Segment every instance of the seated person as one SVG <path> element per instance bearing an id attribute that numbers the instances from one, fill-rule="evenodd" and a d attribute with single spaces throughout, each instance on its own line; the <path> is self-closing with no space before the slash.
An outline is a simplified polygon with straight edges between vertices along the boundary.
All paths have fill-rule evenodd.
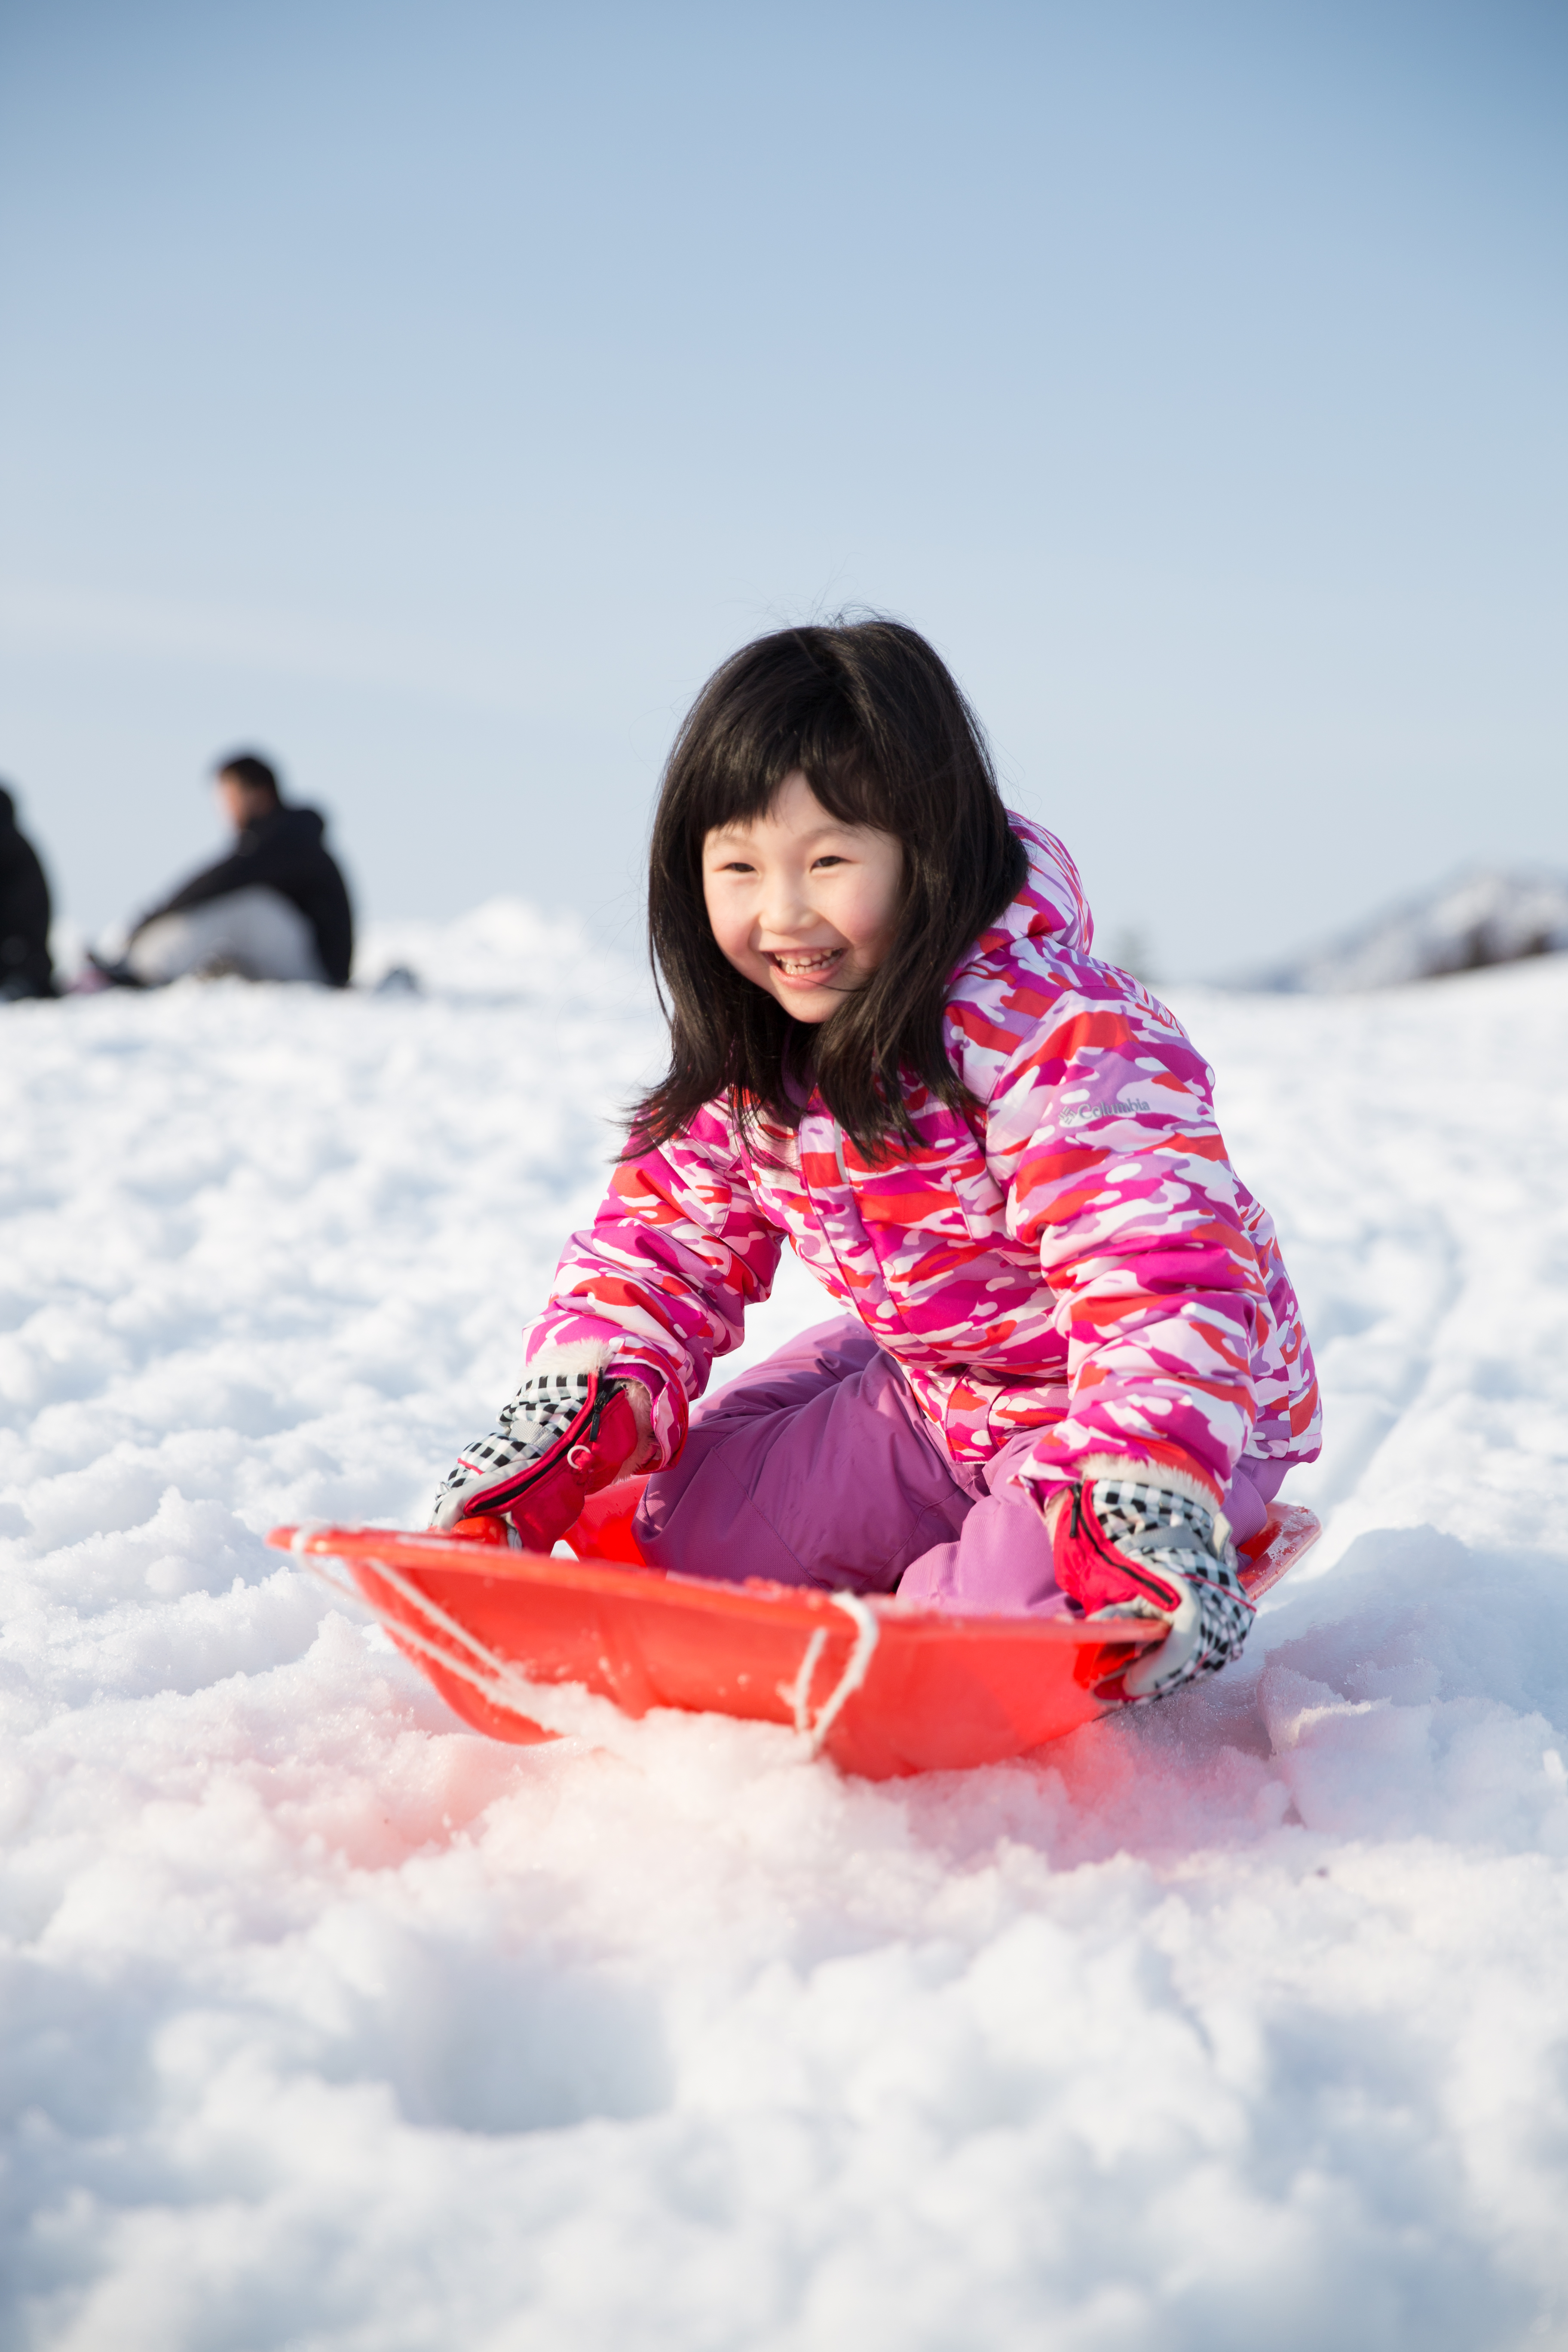
<path id="1" fill-rule="evenodd" d="M 353 954 L 353 912 L 342 872 L 323 845 L 324 821 L 313 809 L 283 803 L 275 771 L 255 754 L 239 752 L 215 769 L 216 793 L 238 836 L 233 854 L 203 870 L 138 921 L 122 963 L 106 976 L 132 985 L 158 985 L 192 973 L 347 987 Z"/>
<path id="2" fill-rule="evenodd" d="M 1319 1454 L 1320 1420 L 1310 1350 L 1271 1221 L 1230 1165 L 1213 1108 L 1213 1074 L 1175 1018 L 1130 975 L 1093 955 L 1091 916 L 1069 854 L 1050 832 L 1005 809 L 979 724 L 936 650 L 905 625 L 878 619 L 780 630 L 730 656 L 687 718 L 668 763 L 650 841 L 649 931 L 670 1012 L 670 1073 L 632 1109 L 628 1140 L 595 1222 L 569 1241 L 545 1308 L 531 1327 L 522 1381 L 492 1430 L 466 1449 L 436 1499 L 438 1528 L 503 1518 L 527 1550 L 548 1553 L 602 1486 L 649 1472 L 631 1531 L 647 1565 L 687 1577 L 890 1594 L 926 1611 L 1153 1617 L 1167 1632 L 1116 1680 L 1123 1700 L 1153 1700 L 1238 1657 L 1254 1613 L 1235 1549 L 1260 1531 L 1285 1475 Z M 742 1343 L 746 1312 L 767 1298 L 787 1241 L 838 1312 L 704 1398 L 714 1360 Z"/>
<path id="3" fill-rule="evenodd" d="M 38 856 L 15 823 L 15 803 L 10 793 L 0 786 L 0 1002 L 52 996 L 56 993 L 48 941 L 51 910 L 47 883 Z"/>

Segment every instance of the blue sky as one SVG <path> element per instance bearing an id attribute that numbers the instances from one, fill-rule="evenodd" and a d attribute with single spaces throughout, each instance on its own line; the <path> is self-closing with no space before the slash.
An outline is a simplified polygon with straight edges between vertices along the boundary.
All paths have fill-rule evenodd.
<path id="1" fill-rule="evenodd" d="M 92 928 L 149 898 L 216 841 L 202 774 L 216 751 L 252 741 L 278 755 L 294 792 L 329 811 L 363 912 L 451 914 L 500 890 L 582 908 L 604 938 L 637 940 L 640 850 L 661 756 L 689 697 L 729 648 L 764 627 L 854 604 L 898 612 L 936 639 L 987 720 L 1014 802 L 1053 823 L 1079 856 L 1108 941 L 1140 933 L 1157 974 L 1244 966 L 1476 858 L 1568 863 L 1564 661 L 1568 15 L 1525 0 L 1057 5 L 536 6 L 58 2 L 0 15 L 0 754 L 68 912 Z"/>

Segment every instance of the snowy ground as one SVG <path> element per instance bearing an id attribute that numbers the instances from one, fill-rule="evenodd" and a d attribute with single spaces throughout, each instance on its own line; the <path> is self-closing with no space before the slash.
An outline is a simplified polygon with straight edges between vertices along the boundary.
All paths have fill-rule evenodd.
<path id="1" fill-rule="evenodd" d="M 569 940 L 500 908 L 447 933 L 382 940 L 441 980 L 426 996 L 322 998 L 228 982 L 0 1013 L 0 1559 L 4 1564 L 0 2040 L 5 2100 L 0 2343 L 82 2352 L 1310 2352 L 1568 2345 L 1568 963 L 1557 961 L 1362 1001 L 1180 999 L 1213 1060 L 1234 1156 L 1279 1215 L 1326 1376 L 1330 1451 L 1295 1490 L 1327 1512 L 1326 1542 L 1263 1616 L 1245 1665 L 1162 1709 L 1106 1722 L 1017 1767 L 876 1788 L 798 1763 L 784 1733 L 698 1718 L 595 1717 L 588 1738 L 513 1751 L 458 1729 L 411 1669 L 259 1539 L 279 1518 L 417 1519 L 451 1453 L 510 1390 L 516 1325 L 597 1189 L 610 1112 L 657 1050 L 599 958 L 591 998 L 568 998 Z M 817 1311 L 797 1277 L 769 1313 L 773 1339 Z"/>

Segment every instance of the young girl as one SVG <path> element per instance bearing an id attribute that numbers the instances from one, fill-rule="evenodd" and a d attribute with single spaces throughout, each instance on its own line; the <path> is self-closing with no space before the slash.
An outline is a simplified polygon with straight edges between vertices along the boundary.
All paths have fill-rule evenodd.
<path id="1" fill-rule="evenodd" d="M 437 1496 L 435 1524 L 502 1512 L 530 1549 L 549 1550 L 593 1489 L 637 1468 L 652 1468 L 635 1531 L 650 1564 L 698 1576 L 821 1584 L 964 1612 L 1105 1611 L 1158 1615 L 1171 1630 L 1125 1679 L 1128 1698 L 1155 1697 L 1237 1654 L 1250 1621 L 1232 1541 L 1256 1532 L 1287 1469 L 1320 1450 L 1312 1360 L 1270 1220 L 1230 1167 L 1211 1105 L 1211 1074 L 1173 1016 L 1130 976 L 1093 957 L 1091 919 L 1071 859 L 1051 834 L 1004 810 L 981 730 L 937 654 L 910 628 L 878 621 L 780 631 L 736 654 L 703 690 L 671 752 L 653 831 L 649 904 L 651 950 L 669 997 L 670 1070 L 634 1113 L 629 1145 L 591 1230 L 573 1237 L 545 1309 L 527 1330 L 527 1375 L 496 1430 L 465 1452 Z M 786 1238 L 841 1310 L 701 1404 L 713 1360 L 740 1343 L 746 1307 L 766 1298 Z"/>

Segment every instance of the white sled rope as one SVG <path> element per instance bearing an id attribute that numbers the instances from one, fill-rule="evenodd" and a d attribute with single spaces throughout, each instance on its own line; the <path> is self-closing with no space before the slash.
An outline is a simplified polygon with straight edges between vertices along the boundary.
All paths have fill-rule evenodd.
<path id="1" fill-rule="evenodd" d="M 289 1549 L 336 1598 L 355 1603 L 377 1621 L 398 1643 L 406 1643 L 476 1689 L 489 1704 L 549 1730 L 539 1711 L 542 1696 L 548 1706 L 548 1692 L 529 1685 L 518 1669 L 462 1625 L 411 1580 L 383 1559 L 368 1557 L 364 1564 L 389 1585 L 426 1625 L 458 1645 L 468 1655 L 459 1655 L 364 1593 L 359 1585 L 334 1572 L 335 1561 L 308 1549 L 310 1538 L 322 1531 L 321 1522 L 310 1522 L 295 1529 Z M 880 1636 L 877 1617 L 862 1599 L 845 1591 L 826 1596 L 850 1618 L 855 1627 L 855 1641 L 837 1682 L 813 1716 L 810 1706 L 811 1686 L 829 1633 L 826 1627 L 816 1628 L 807 1638 L 798 1673 L 791 1684 L 778 1685 L 780 1696 L 791 1707 L 803 1760 L 815 1760 L 847 1701 L 864 1682 Z"/>

